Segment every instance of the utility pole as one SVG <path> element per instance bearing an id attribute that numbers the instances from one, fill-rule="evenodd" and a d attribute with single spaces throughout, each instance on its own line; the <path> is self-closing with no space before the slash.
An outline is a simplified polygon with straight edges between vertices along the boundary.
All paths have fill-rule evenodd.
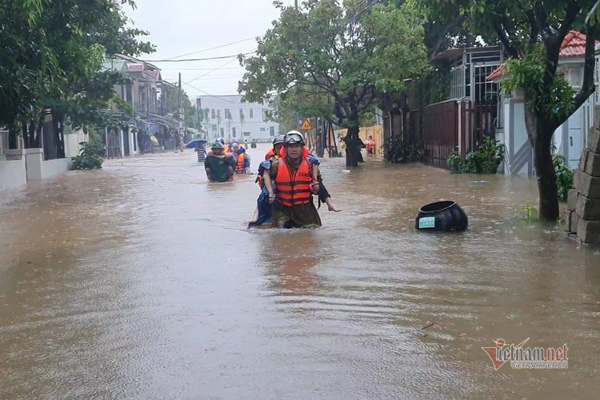
<path id="1" fill-rule="evenodd" d="M 298 3 L 298 0 L 295 0 L 295 7 L 297 11 L 299 7 Z"/>

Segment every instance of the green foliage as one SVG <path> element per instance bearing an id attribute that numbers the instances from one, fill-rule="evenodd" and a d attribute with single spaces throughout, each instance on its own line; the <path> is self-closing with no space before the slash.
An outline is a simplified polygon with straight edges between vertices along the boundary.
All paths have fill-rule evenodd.
<path id="1" fill-rule="evenodd" d="M 72 158 L 72 170 L 85 170 L 98 169 L 102 168 L 103 158 L 99 155 L 102 153 L 102 149 L 100 145 L 96 143 L 89 143 L 84 142 L 80 143 L 80 147 L 81 145 L 80 154 L 77 156 Z"/>
<path id="2" fill-rule="evenodd" d="M 449 156 L 447 162 L 452 172 L 459 173 L 496 174 L 500 163 L 504 160 L 505 146 L 491 138 L 485 138 L 481 146 L 475 151 L 469 153 L 463 158 L 458 153 L 454 153 Z"/>
<path id="3" fill-rule="evenodd" d="M 556 129 L 572 115 L 594 91 L 595 50 L 593 44 L 598 38 L 598 21 L 599 9 L 597 0 L 462 0 L 430 0 L 425 3 L 433 15 L 440 15 L 449 8 L 454 8 L 466 18 L 466 24 L 473 32 L 484 39 L 493 38 L 501 43 L 504 51 L 508 58 L 509 81 L 504 86 L 505 90 L 522 89 L 525 95 L 525 119 L 529 138 L 538 155 L 543 153 L 543 158 L 549 160 L 551 155 L 551 138 Z M 561 44 L 571 29 L 586 33 L 588 42 L 583 83 L 576 94 L 560 74 L 558 64 Z M 549 162 L 541 162 L 537 172 L 541 183 L 539 187 L 541 218 L 555 222 L 559 215 L 558 201 L 555 197 L 554 170 Z"/>
<path id="4" fill-rule="evenodd" d="M 553 157 L 553 162 L 555 170 L 557 181 L 558 195 L 558 199 L 563 202 L 566 202 L 568 197 L 568 193 L 573 187 L 573 183 L 574 175 L 573 171 L 569 168 L 565 159 L 563 156 L 556 154 Z"/>
<path id="5" fill-rule="evenodd" d="M 45 0 L 3 0 L 0 5 L 0 104 L 0 125 L 13 126 L 37 123 L 44 109 L 51 108 L 55 116 L 66 116 L 71 124 L 78 126 L 88 123 L 95 123 L 107 115 L 100 110 L 108 109 L 114 85 L 119 83 L 120 75 L 101 72 L 103 56 L 117 53 L 131 55 L 154 51 L 152 45 L 138 38 L 146 34 L 130 26 L 121 4 L 136 5 L 130 0 L 115 2 L 111 0 L 82 1 L 74 0 L 62 0 L 58 3 Z"/>
<path id="6" fill-rule="evenodd" d="M 422 21 L 412 0 L 399 7 L 394 5 L 373 7 L 368 13 L 364 13 L 364 3 L 356 1 L 306 0 L 300 10 L 280 4 L 281 16 L 259 41 L 256 55 L 249 58 L 239 58 L 246 71 L 239 88 L 247 100 L 259 101 L 279 95 L 285 112 L 293 111 L 297 114 L 303 114 L 316 105 L 317 113 L 345 128 L 357 127 L 362 117 L 370 112 L 379 94 L 404 89 L 405 79 L 415 78 L 428 69 L 427 53 L 423 43 Z M 300 98 L 307 93 L 314 93 L 315 103 Z"/>
<path id="7" fill-rule="evenodd" d="M 522 89 L 528 99 L 532 99 L 535 110 L 550 116 L 559 124 L 566 119 L 573 113 L 574 109 L 573 99 L 575 95 L 575 91 L 562 76 L 558 75 L 553 80 L 548 90 L 548 84 L 545 80 L 546 69 L 545 68 L 546 52 L 543 46 L 535 45 L 530 52 L 520 59 L 510 59 L 507 63 L 507 68 L 510 78 L 502 83 L 503 90 L 509 93 L 518 89 Z"/>
<path id="8" fill-rule="evenodd" d="M 417 162 L 422 160 L 424 153 L 422 143 L 412 140 L 407 140 L 401 135 L 393 137 L 389 152 L 388 159 L 393 162 L 398 163 L 402 163 Z"/>

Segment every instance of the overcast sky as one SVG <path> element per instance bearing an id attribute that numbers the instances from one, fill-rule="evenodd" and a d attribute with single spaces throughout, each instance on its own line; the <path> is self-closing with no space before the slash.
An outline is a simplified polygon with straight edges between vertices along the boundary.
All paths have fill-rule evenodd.
<path id="1" fill-rule="evenodd" d="M 256 49 L 256 42 L 253 38 L 260 36 L 271 26 L 271 22 L 278 17 L 278 11 L 270 0 L 137 0 L 137 9 L 133 11 L 127 7 L 127 12 L 136 27 L 150 32 L 150 39 L 157 47 L 157 52 L 141 58 L 152 60 L 178 57 L 187 54 L 184 58 L 202 58 L 235 54 L 252 51 Z M 219 95 L 230 94 L 237 94 L 237 83 L 243 75 L 243 70 L 236 59 L 177 63 L 155 63 L 162 71 L 163 79 L 176 82 L 178 71 L 182 73 L 183 87 L 193 101 L 198 95 L 209 94 Z M 240 42 L 231 45 L 213 48 L 233 42 Z M 294 0 L 284 0 L 285 4 L 292 4 Z"/>

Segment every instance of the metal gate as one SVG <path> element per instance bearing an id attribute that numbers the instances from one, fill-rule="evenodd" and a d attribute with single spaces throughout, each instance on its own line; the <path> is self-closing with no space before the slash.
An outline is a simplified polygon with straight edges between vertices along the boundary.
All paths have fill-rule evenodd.
<path id="1" fill-rule="evenodd" d="M 442 168 L 448 168 L 447 160 L 452 153 L 457 152 L 463 156 L 479 148 L 485 137 L 495 137 L 495 132 L 497 109 L 496 105 L 484 105 L 474 104 L 469 101 L 448 100 L 430 105 L 423 109 L 422 118 L 414 118 L 419 113 L 411 112 L 411 129 L 417 129 L 421 126 L 424 148 L 424 155 L 423 162 L 429 165 Z M 420 124 L 417 119 L 421 119 Z"/>
<path id="2" fill-rule="evenodd" d="M 458 103 L 454 100 L 429 105 L 423 109 L 422 118 L 422 131 L 424 147 L 424 155 L 423 159 L 424 163 L 433 166 L 443 168 L 448 168 L 447 160 L 450 154 L 454 152 L 458 145 Z"/>

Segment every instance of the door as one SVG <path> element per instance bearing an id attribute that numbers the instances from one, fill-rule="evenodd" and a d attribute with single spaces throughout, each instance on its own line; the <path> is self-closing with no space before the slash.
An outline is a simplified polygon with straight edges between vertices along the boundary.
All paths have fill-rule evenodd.
<path id="1" fill-rule="evenodd" d="M 123 139 L 124 151 L 124 156 L 129 156 L 130 154 L 130 146 L 129 133 L 128 128 L 126 128 L 122 130 Z"/>
<path id="2" fill-rule="evenodd" d="M 585 105 L 577 110 L 569 119 L 567 123 L 568 125 L 567 141 L 568 157 L 568 164 L 569 168 L 574 170 L 578 167 L 584 144 L 584 118 L 587 106 Z"/>

